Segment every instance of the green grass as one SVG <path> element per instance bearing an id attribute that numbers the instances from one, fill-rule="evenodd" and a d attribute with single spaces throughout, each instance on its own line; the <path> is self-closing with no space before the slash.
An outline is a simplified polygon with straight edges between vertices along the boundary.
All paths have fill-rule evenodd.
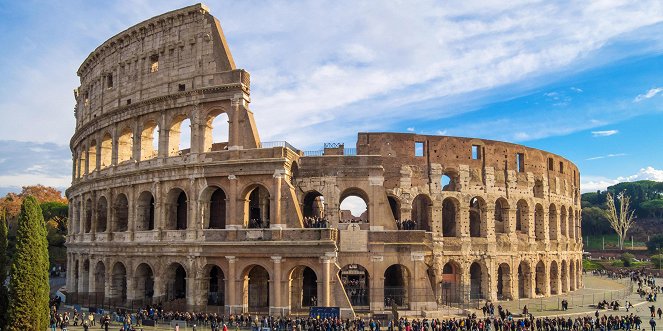
<path id="1" fill-rule="evenodd" d="M 632 262 L 630 267 L 627 268 L 638 268 L 647 267 L 651 266 L 651 263 L 649 262 Z M 624 267 L 624 264 L 622 260 L 614 260 L 611 264 L 611 266 L 616 267 Z"/>
<path id="2" fill-rule="evenodd" d="M 600 270 L 604 269 L 604 266 L 596 261 L 584 259 L 583 262 L 583 269 L 587 271 Z"/>
<path id="3" fill-rule="evenodd" d="M 603 248 L 603 242 L 605 239 L 605 249 L 618 249 L 618 237 L 615 233 L 610 235 L 583 236 L 583 242 L 585 249 L 595 250 L 599 250 Z M 633 244 L 633 248 L 638 248 L 647 247 L 645 242 L 634 239 Z M 624 243 L 624 249 L 631 249 L 631 241 L 629 236 Z"/>

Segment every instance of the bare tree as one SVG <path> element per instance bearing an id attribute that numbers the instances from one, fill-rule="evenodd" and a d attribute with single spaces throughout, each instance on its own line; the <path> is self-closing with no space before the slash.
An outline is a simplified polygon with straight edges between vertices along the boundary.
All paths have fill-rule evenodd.
<path id="1" fill-rule="evenodd" d="M 611 226 L 615 231 L 619 238 L 619 249 L 622 250 L 624 241 L 626 237 L 627 232 L 633 224 L 635 222 L 634 211 L 630 209 L 630 197 L 625 194 L 625 190 L 617 194 L 617 199 L 619 202 L 619 211 L 615 203 L 615 199 L 611 193 L 607 193 L 607 199 L 608 209 L 607 218 Z"/>

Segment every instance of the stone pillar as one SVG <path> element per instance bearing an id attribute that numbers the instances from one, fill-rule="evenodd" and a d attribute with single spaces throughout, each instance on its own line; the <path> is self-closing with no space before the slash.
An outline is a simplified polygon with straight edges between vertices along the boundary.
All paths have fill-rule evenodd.
<path id="1" fill-rule="evenodd" d="M 238 211 L 238 201 L 240 201 L 241 197 L 239 197 L 238 186 L 238 181 L 236 175 L 229 175 L 228 178 L 230 186 L 228 192 L 228 200 L 227 208 L 228 206 L 227 214 L 230 217 L 226 217 L 226 229 L 238 228 L 242 228 L 243 226 L 244 215 L 240 215 Z"/>
<path id="2" fill-rule="evenodd" d="M 281 196 L 282 180 L 284 176 L 284 170 L 276 170 L 273 176 L 274 180 L 273 185 L 274 183 L 271 206 L 270 228 L 282 228 L 287 227 L 281 221 Z"/>
<path id="3" fill-rule="evenodd" d="M 240 112 L 239 110 L 243 102 L 241 95 L 236 95 L 231 101 L 231 110 L 228 115 L 229 115 L 229 135 L 228 150 L 234 150 L 241 149 L 240 141 L 239 136 L 239 122 Z"/>
<path id="4" fill-rule="evenodd" d="M 228 265 L 227 274 L 225 282 L 226 289 L 225 294 L 225 305 L 226 305 L 225 309 L 228 314 L 233 314 L 241 312 L 242 308 L 240 303 L 239 305 L 236 298 L 236 285 L 237 281 L 236 276 L 236 260 L 235 256 L 228 256 L 224 257 L 228 260 Z"/>
<path id="5" fill-rule="evenodd" d="M 90 257 L 89 264 L 90 266 L 88 272 L 88 292 L 91 293 L 95 293 L 96 291 L 96 277 L 95 273 L 96 269 L 96 261 L 94 261 L 92 257 Z"/>
<path id="6" fill-rule="evenodd" d="M 104 261 L 105 271 L 105 275 L 104 294 L 105 298 L 111 298 L 113 293 L 111 293 L 112 285 L 112 270 L 111 261 L 107 259 L 107 260 Z"/>
<path id="7" fill-rule="evenodd" d="M 322 268 L 321 299 L 319 302 L 319 305 L 325 307 L 330 307 L 330 298 L 331 294 L 330 290 L 331 274 L 330 270 L 331 258 L 327 256 L 324 256 L 319 259 L 322 264 Z"/>
<path id="8" fill-rule="evenodd" d="M 456 237 L 470 237 L 469 226 L 469 209 L 468 205 L 462 203 L 464 201 L 460 201 L 461 206 L 459 206 L 459 211 L 457 216 L 456 214 Z"/>
<path id="9" fill-rule="evenodd" d="M 484 226 L 485 228 L 485 234 L 488 239 L 489 244 L 490 243 L 494 242 L 496 237 L 495 226 L 495 205 L 487 202 L 485 209 L 485 214 L 483 211 L 481 216 L 485 223 L 485 225 L 482 224 L 482 232 L 484 232 Z"/>
<path id="10" fill-rule="evenodd" d="M 270 256 L 273 263 L 273 298 L 270 309 L 270 313 L 276 315 L 281 316 L 283 312 L 283 308 L 281 305 L 282 300 L 281 295 L 281 264 L 282 256 Z"/>
<path id="11" fill-rule="evenodd" d="M 159 130 L 158 157 L 163 158 L 168 157 L 169 145 L 169 135 L 170 131 L 168 127 L 166 129 L 165 116 L 163 114 L 159 122 Z"/>

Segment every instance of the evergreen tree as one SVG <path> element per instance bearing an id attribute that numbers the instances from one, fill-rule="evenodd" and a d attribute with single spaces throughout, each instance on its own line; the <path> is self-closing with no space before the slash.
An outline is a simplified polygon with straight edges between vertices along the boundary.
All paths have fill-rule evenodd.
<path id="1" fill-rule="evenodd" d="M 34 197 L 28 196 L 23 201 L 18 220 L 16 239 L 16 246 L 11 266 L 11 276 L 9 286 L 9 302 L 7 330 L 44 330 L 48 329 L 49 311 L 49 294 L 48 271 L 49 267 L 48 256 L 48 248 L 45 225 L 39 204 Z"/>
<path id="2" fill-rule="evenodd" d="M 5 329 L 8 306 L 7 289 L 5 285 L 5 282 L 7 278 L 7 268 L 9 262 L 7 248 L 8 242 L 7 238 L 8 232 L 6 220 L 6 212 L 4 209 L 0 211 L 0 329 Z"/>

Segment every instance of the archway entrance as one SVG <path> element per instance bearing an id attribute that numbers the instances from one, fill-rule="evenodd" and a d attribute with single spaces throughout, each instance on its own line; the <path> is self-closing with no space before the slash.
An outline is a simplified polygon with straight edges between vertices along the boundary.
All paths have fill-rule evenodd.
<path id="1" fill-rule="evenodd" d="M 481 237 L 485 236 L 485 209 L 485 202 L 480 197 L 475 197 L 470 200 L 470 206 L 469 212 L 470 220 L 469 227 L 470 233 L 470 237 Z"/>
<path id="2" fill-rule="evenodd" d="M 511 274 L 510 267 L 507 263 L 503 263 L 498 266 L 497 285 L 497 296 L 498 300 L 506 300 L 513 299 L 511 291 Z"/>
<path id="3" fill-rule="evenodd" d="M 369 295 L 370 283 L 368 271 L 363 266 L 356 264 L 350 264 L 342 268 L 340 272 L 340 277 L 348 298 L 355 309 L 356 310 L 364 310 L 368 309 L 370 304 Z"/>
<path id="4" fill-rule="evenodd" d="M 249 312 L 267 312 L 269 309 L 270 295 L 270 278 L 266 269 L 257 265 L 250 268 L 244 278 L 244 296 L 243 301 Z"/>
<path id="5" fill-rule="evenodd" d="M 412 204 L 412 221 L 414 221 L 414 228 L 411 230 L 420 230 L 431 231 L 432 203 L 429 197 L 423 194 L 418 194 L 415 198 Z"/>
<path id="6" fill-rule="evenodd" d="M 555 295 L 560 293 L 559 288 L 559 272 L 556 260 L 551 262 L 550 273 L 550 285 L 551 295 Z"/>
<path id="7" fill-rule="evenodd" d="M 449 198 L 443 199 L 442 210 L 442 231 L 444 237 L 453 237 L 457 236 L 457 225 L 456 227 L 457 219 L 457 215 L 458 205 L 456 200 Z"/>
<path id="8" fill-rule="evenodd" d="M 245 223 L 248 228 L 269 228 L 270 224 L 270 198 L 268 190 L 264 186 L 258 185 L 251 189 L 247 195 L 247 200 L 245 204 Z"/>
<path id="9" fill-rule="evenodd" d="M 136 270 L 135 281 L 135 298 L 141 300 L 145 300 L 146 303 L 150 303 L 152 298 L 154 294 L 154 274 L 150 266 L 144 263 L 140 264 Z"/>
<path id="10" fill-rule="evenodd" d="M 442 280 L 440 284 L 441 288 L 441 296 L 440 300 L 442 304 L 448 305 L 452 303 L 456 303 L 460 302 L 461 295 L 460 294 L 460 267 L 454 262 L 448 262 L 443 266 L 442 273 Z"/>
<path id="11" fill-rule="evenodd" d="M 391 307 L 394 303 L 399 307 L 408 307 L 409 305 L 408 291 L 409 285 L 409 274 L 407 269 L 401 265 L 393 265 L 386 269 L 384 276 L 384 301 L 385 307 Z"/>
<path id="12" fill-rule="evenodd" d="M 111 297 L 117 302 L 122 303 L 126 301 L 127 290 L 126 285 L 127 281 L 126 276 L 126 269 L 123 264 L 118 262 L 114 265 L 112 270 L 111 287 L 110 291 Z"/>
<path id="13" fill-rule="evenodd" d="M 168 282 L 167 291 L 166 296 L 169 301 L 181 299 L 186 299 L 187 285 L 186 279 L 187 275 L 186 271 L 181 264 L 176 263 L 170 266 L 170 271 L 167 276 Z"/>
<path id="14" fill-rule="evenodd" d="M 475 262 L 470 265 L 470 299 L 483 299 L 483 291 L 484 287 L 482 283 L 484 277 L 480 263 Z"/>
<path id="15" fill-rule="evenodd" d="M 316 306 L 318 301 L 317 292 L 317 275 L 311 268 L 304 266 L 298 266 L 291 270 L 289 284 L 290 282 L 290 309 L 293 311 L 305 309 L 309 307 Z"/>
<path id="16" fill-rule="evenodd" d="M 536 295 L 544 295 L 545 293 L 546 281 L 545 282 L 546 273 L 546 269 L 544 263 L 541 261 L 539 261 L 536 266 L 536 284 L 535 291 Z"/>
<path id="17" fill-rule="evenodd" d="M 302 212 L 304 217 L 317 218 L 324 218 L 324 196 L 320 193 L 316 191 L 311 191 L 306 194 L 303 200 L 303 208 Z"/>
<path id="18" fill-rule="evenodd" d="M 209 229 L 225 229 L 226 225 L 226 193 L 220 188 L 215 189 L 210 197 L 209 204 Z"/>
<path id="19" fill-rule="evenodd" d="M 207 304 L 214 306 L 225 306 L 225 285 L 224 274 L 222 270 L 217 266 L 213 266 L 210 270 L 209 274 L 208 295 L 208 299 Z"/>
<path id="20" fill-rule="evenodd" d="M 518 271 L 518 288 L 519 298 L 531 298 L 531 273 L 530 268 L 528 262 L 523 261 L 519 264 Z"/>

